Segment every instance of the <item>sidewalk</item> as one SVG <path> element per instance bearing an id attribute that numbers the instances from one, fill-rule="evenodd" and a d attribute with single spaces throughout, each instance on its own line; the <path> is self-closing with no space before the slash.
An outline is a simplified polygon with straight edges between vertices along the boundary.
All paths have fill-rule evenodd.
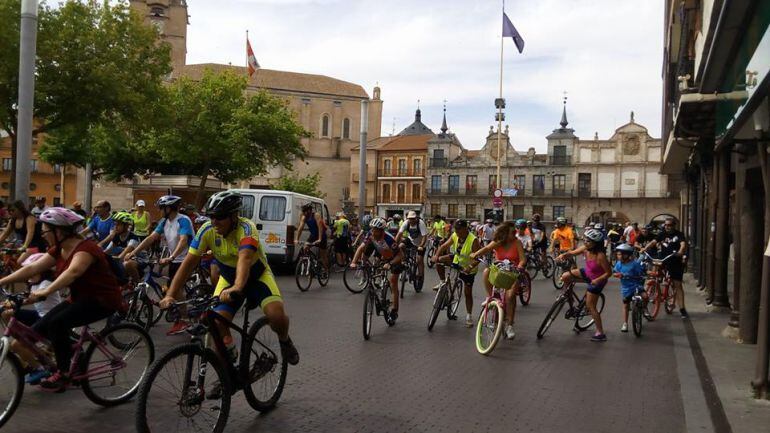
<path id="1" fill-rule="evenodd" d="M 691 317 L 690 321 L 693 327 L 704 358 L 725 413 L 734 433 L 762 432 L 770 430 L 770 401 L 754 399 L 750 383 L 754 375 L 756 352 L 756 346 L 751 344 L 739 344 L 734 340 L 723 336 L 723 332 L 728 325 L 729 313 L 706 312 L 705 293 L 697 291 L 690 275 L 685 275 L 685 283 L 686 305 Z"/>

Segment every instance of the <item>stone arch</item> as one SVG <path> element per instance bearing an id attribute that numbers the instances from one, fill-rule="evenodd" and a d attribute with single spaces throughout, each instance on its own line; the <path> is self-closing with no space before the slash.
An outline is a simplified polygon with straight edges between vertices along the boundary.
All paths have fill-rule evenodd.
<path id="1" fill-rule="evenodd" d="M 591 224 L 600 223 L 604 224 L 605 226 L 609 223 L 617 223 L 624 224 L 631 220 L 626 213 L 617 211 L 607 210 L 603 210 L 599 211 L 595 211 L 591 213 L 584 219 L 576 223 L 583 223 L 583 226 L 587 226 Z"/>

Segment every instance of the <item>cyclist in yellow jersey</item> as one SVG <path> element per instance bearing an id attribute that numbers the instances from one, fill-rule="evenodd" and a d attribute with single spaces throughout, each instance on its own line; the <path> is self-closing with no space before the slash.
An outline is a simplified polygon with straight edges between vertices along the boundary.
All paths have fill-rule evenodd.
<path id="1" fill-rule="evenodd" d="M 283 358 L 293 365 L 298 363 L 300 357 L 289 336 L 289 319 L 284 310 L 281 295 L 268 263 L 264 249 L 259 240 L 258 232 L 253 222 L 246 218 L 239 217 L 239 212 L 242 206 L 242 195 L 231 191 L 224 191 L 213 195 L 207 202 L 206 213 L 212 220 L 201 227 L 190 246 L 189 252 L 173 280 L 165 297 L 161 302 L 161 308 L 166 308 L 175 301 L 175 295 L 179 293 L 192 272 L 200 262 L 202 254 L 211 251 L 218 265 L 220 274 L 214 294 L 220 297 L 221 302 L 214 310 L 226 319 L 231 320 L 245 299 L 261 307 L 272 329 L 278 334 Z M 217 324 L 225 342 L 234 345 L 229 328 L 222 324 Z"/>
<path id="2" fill-rule="evenodd" d="M 131 215 L 134 227 L 133 233 L 142 240 L 149 235 L 152 222 L 151 215 L 146 211 L 145 207 L 146 205 L 144 200 L 138 200 L 136 203 L 136 210 Z"/>

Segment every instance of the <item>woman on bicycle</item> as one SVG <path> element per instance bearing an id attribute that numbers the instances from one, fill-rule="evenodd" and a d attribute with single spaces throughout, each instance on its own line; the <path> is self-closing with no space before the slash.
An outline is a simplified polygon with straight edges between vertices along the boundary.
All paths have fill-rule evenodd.
<path id="1" fill-rule="evenodd" d="M 623 305 L 623 323 L 621 327 L 621 332 L 628 332 L 628 326 L 627 322 L 629 310 L 629 304 L 636 291 L 643 286 L 643 279 L 645 272 L 641 264 L 637 261 L 633 259 L 634 247 L 629 244 L 620 244 L 615 250 L 617 256 L 617 260 L 614 267 L 614 271 L 613 275 L 621 280 L 621 294 Z M 642 291 L 642 297 L 646 300 L 647 296 L 646 292 Z"/>
<path id="2" fill-rule="evenodd" d="M 584 245 L 572 250 L 564 252 L 558 256 L 556 260 L 562 260 L 582 254 L 585 256 L 585 267 L 580 269 L 573 269 L 563 273 L 561 279 L 566 285 L 575 281 L 588 283 L 586 299 L 586 305 L 596 325 L 596 332 L 590 339 L 596 342 L 605 342 L 606 338 L 601 321 L 601 316 L 596 307 L 600 295 L 607 281 L 612 274 L 611 266 L 607 258 L 603 234 L 595 229 L 588 229 L 584 234 Z"/>
<path id="3" fill-rule="evenodd" d="M 22 201 L 16 201 L 10 207 L 10 212 L 11 218 L 4 230 L 0 235 L 0 245 L 14 232 L 16 241 L 22 243 L 18 250 L 22 253 L 17 261 L 21 263 L 32 254 L 47 251 L 47 245 L 41 234 L 41 226 L 27 208 Z"/>
<path id="4" fill-rule="evenodd" d="M 493 240 L 488 245 L 471 255 L 472 260 L 478 257 L 483 257 L 488 251 L 494 251 L 495 257 L 495 262 L 502 262 L 506 259 L 517 268 L 519 272 L 523 272 L 526 266 L 526 257 L 522 243 L 516 236 L 516 230 L 514 226 L 511 222 L 505 222 L 499 226 L 495 232 Z M 507 339 L 512 339 L 516 336 L 513 327 L 515 317 L 516 303 L 516 296 L 519 289 L 518 281 L 505 290 L 506 304 L 505 319 L 506 323 L 505 334 Z M 484 270 L 483 279 L 488 298 L 492 296 L 492 284 L 489 280 L 489 266 Z"/>
<path id="5" fill-rule="evenodd" d="M 77 229 L 84 218 L 69 209 L 57 207 L 46 209 L 40 216 L 40 220 L 43 224 L 42 234 L 48 244 L 53 245 L 44 256 L 33 263 L 0 280 L 0 286 L 24 281 L 55 266 L 56 270 L 56 279 L 46 289 L 31 294 L 28 299 L 29 304 L 43 300 L 68 286 L 72 296 L 52 309 L 33 326 L 34 330 L 51 341 L 55 353 L 58 370 L 41 383 L 41 387 L 57 392 L 63 392 L 70 380 L 67 374 L 71 358 L 71 348 L 70 333 L 72 328 L 87 325 L 110 316 L 122 308 L 122 297 L 118 282 L 105 253 L 94 241 L 85 239 L 77 233 Z"/>
<path id="6" fill-rule="evenodd" d="M 527 226 L 526 220 L 522 219 L 518 219 L 516 222 L 516 236 L 522 244 L 524 251 L 528 253 L 532 251 L 533 240 Z"/>

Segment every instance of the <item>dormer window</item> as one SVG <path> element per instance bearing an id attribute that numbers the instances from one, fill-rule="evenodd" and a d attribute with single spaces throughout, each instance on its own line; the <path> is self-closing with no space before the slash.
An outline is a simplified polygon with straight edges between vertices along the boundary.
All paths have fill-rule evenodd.
<path id="1" fill-rule="evenodd" d="M 156 7 L 152 7 L 150 12 L 153 17 L 164 17 L 165 15 L 165 9 L 162 7 L 154 6 Z"/>

